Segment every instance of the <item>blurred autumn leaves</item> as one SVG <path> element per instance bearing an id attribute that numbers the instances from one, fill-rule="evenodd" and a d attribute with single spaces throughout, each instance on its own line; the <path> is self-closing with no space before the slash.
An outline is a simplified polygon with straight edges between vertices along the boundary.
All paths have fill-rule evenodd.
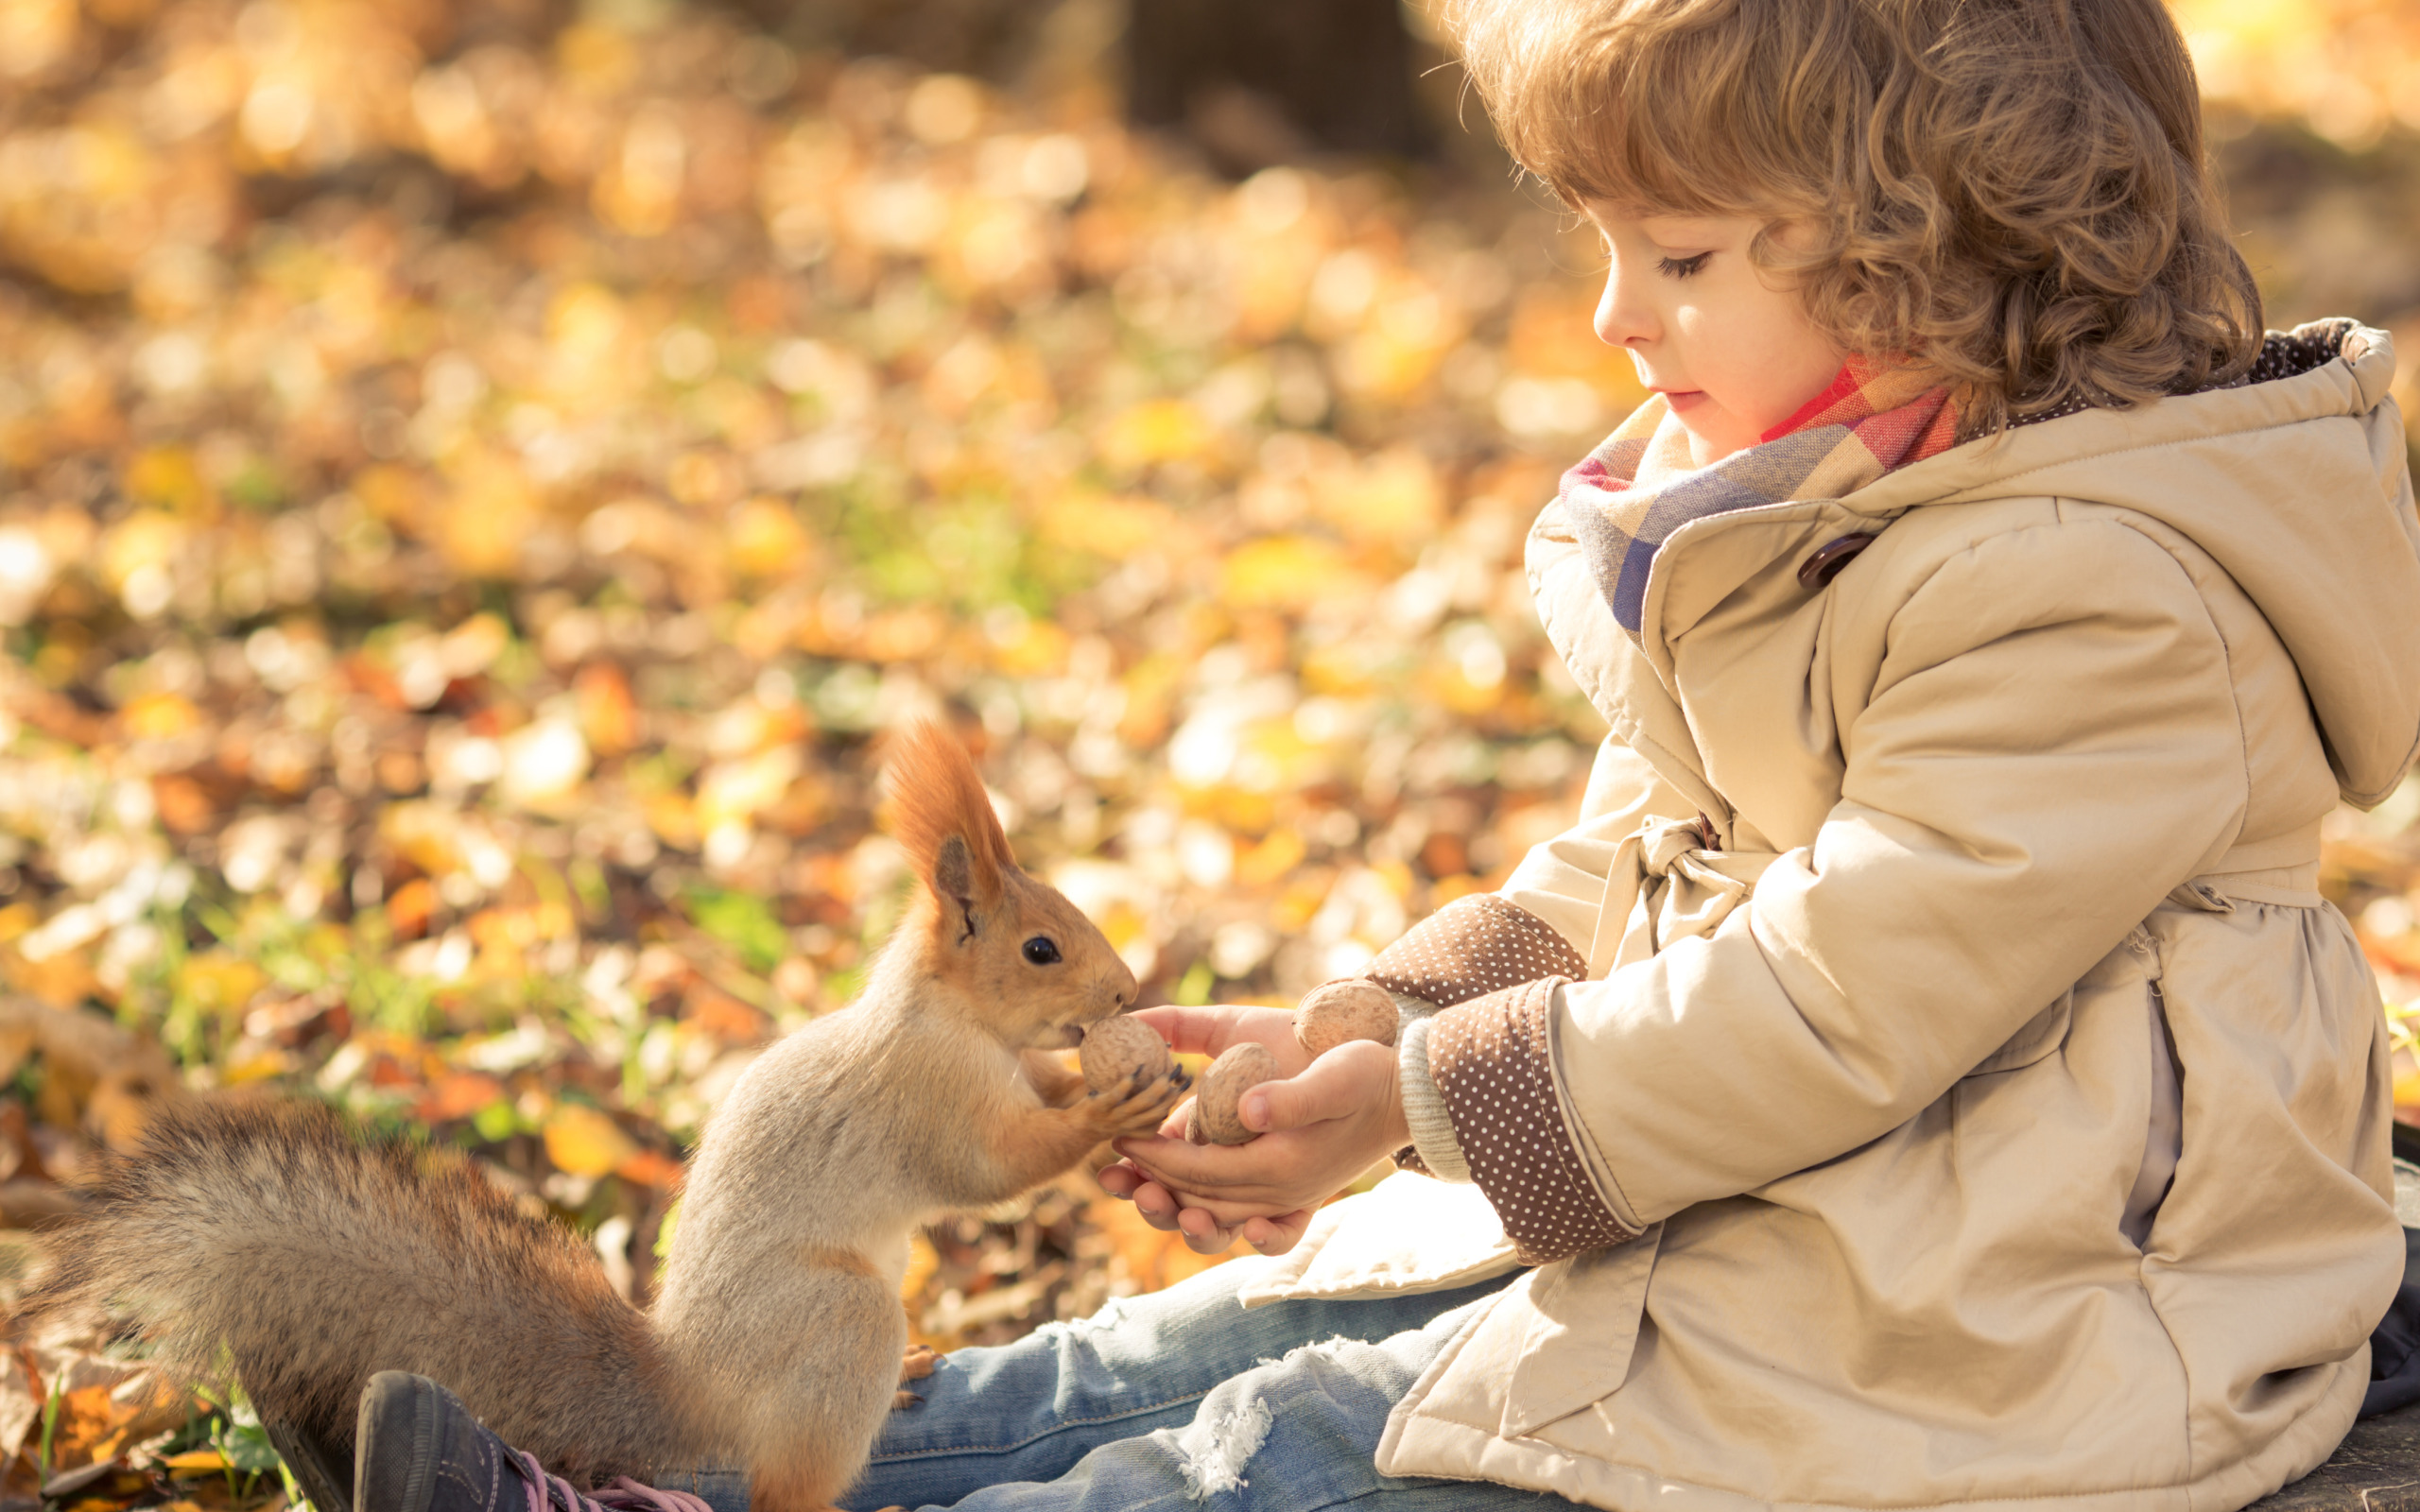
<path id="1" fill-rule="evenodd" d="M 844 1001 L 902 898 L 898 858 L 874 823 L 871 732 L 913 712 L 949 711 L 976 745 L 1023 853 L 1098 918 L 1158 997 L 1280 996 L 1357 964 L 1436 901 L 1482 885 L 1569 812 L 1598 727 L 1548 665 L 1517 572 L 1521 531 L 1566 452 L 1634 393 L 1586 331 L 1586 272 L 1551 218 L 1489 188 L 1460 211 L 1379 172 L 1277 168 L 1230 185 L 1119 126 L 1095 92 L 1018 105 L 967 79 L 804 53 L 706 12 L 606 13 L 557 26 L 498 13 L 258 2 L 158 11 L 8 7 L 0 205 L 0 610 L 14 654 L 0 674 L 0 971 L 38 1029 L 118 1024 L 106 1044 L 36 1033 L 18 1058 L 24 1179 L 47 1192 L 139 1131 L 147 1097 L 297 1091 L 472 1147 L 502 1184 L 589 1230 L 616 1281 L 644 1292 L 686 1140 L 768 1035 Z M 936 1230 L 909 1276 L 911 1317 L 939 1343 L 1003 1336 L 1206 1264 L 1075 1178 L 1007 1211 Z M 240 1449 L 223 1414 L 147 1446 L 126 1472 Z M 99 1431 L 17 1459 L 17 1486 L 79 1455 L 127 1453 Z M 104 1069 L 149 1045 L 162 1072 L 136 1091 Z"/>
<path id="2" fill-rule="evenodd" d="M 1013 99 L 968 78 L 798 49 L 727 14 L 625 0 L 562 17 L 516 5 L 0 0 L 0 1217 L 15 1229 L 60 1211 L 60 1182 L 133 1138 L 160 1097 L 298 1092 L 467 1146 L 523 1201 L 582 1226 L 620 1285 L 644 1292 L 686 1141 L 766 1037 L 845 1001 L 901 902 L 900 861 L 874 823 L 873 732 L 910 713 L 945 712 L 977 747 L 1021 854 L 1092 913 L 1159 999 L 1281 998 L 1357 966 L 1427 909 L 1487 885 L 1571 816 L 1600 726 L 1543 645 L 1519 571 L 1521 537 L 1560 468 L 1639 397 L 1626 364 L 1590 335 L 1592 253 L 1553 213 L 1492 182 L 1349 163 L 1274 167 L 1232 183 L 1120 122 L 1098 78 Z M 239 1414 L 172 1415 L 70 1340 L 0 1360 L 1 1497 L 47 1475 L 67 1500 L 231 1499 L 273 1460 Z M 941 1344 L 1005 1337 L 1204 1264 L 1078 1177 L 928 1237 L 909 1275 L 910 1317 Z M 2420 996 L 2408 813 L 2338 826 L 2332 879 L 2405 1001 Z M 2205 4 L 2187 22 L 2224 41 L 2273 22 Z M 2301 222 L 2282 212 L 2264 234 L 2290 272 Z"/>

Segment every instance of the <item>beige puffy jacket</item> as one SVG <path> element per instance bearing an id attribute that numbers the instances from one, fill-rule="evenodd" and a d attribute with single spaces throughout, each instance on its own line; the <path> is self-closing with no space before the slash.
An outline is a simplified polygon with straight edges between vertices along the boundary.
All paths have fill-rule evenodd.
<path id="1" fill-rule="evenodd" d="M 1549 635 L 1611 727 L 1577 829 L 1529 856 L 1498 896 L 1586 970 L 1531 993 L 1548 1115 L 1601 1225 L 1633 1238 L 1554 1258 L 1495 1295 L 1393 1413 L 1376 1458 L 1387 1473 L 1496 1480 L 1608 1507 L 1707 1512 L 1772 1508 L 2207 1509 L 2239 1507 L 2323 1461 L 2352 1421 L 2367 1378 L 2366 1340 L 2402 1274 L 2387 1158 L 2388 1083 L 2377 988 L 2345 922 L 2317 893 L 2320 821 L 2339 799 L 2372 805 L 2397 784 L 2420 742 L 2420 541 L 2384 334 L 2342 322 L 2287 345 L 2279 377 L 2123 412 L 2093 410 L 1955 448 L 1839 499 L 1796 500 L 1693 521 L 1665 544 L 1647 590 L 1643 649 L 1616 626 L 1556 505 L 1531 536 L 1531 583 Z M 1301 1246 L 1243 1293 L 1245 1301 L 1443 1288 L 1514 1268 L 1512 1192 L 1473 1146 L 1506 1138 L 1459 1114 L 1432 1166 L 1469 1159 L 1478 1187 L 1409 1173 L 1323 1211 Z M 1798 565 L 1824 543 L 1860 531 L 1878 538 L 1826 587 L 1803 587 Z"/>

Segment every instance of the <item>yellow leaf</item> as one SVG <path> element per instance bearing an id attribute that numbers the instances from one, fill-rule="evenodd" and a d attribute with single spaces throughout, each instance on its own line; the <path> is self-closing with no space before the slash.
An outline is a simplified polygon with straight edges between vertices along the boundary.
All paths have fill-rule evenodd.
<path id="1" fill-rule="evenodd" d="M 791 573 L 807 564 L 813 543 L 793 508 L 776 499 L 760 496 L 746 501 L 734 510 L 726 535 L 726 549 L 733 567 L 745 575 L 764 576 Z"/>
<path id="2" fill-rule="evenodd" d="M 248 1006 L 254 995 L 268 984 L 267 975 L 258 965 L 223 951 L 213 951 L 186 958 L 180 969 L 178 986 L 182 993 L 205 1010 L 230 1015 Z"/>
<path id="3" fill-rule="evenodd" d="M 544 1126 L 544 1141 L 550 1160 L 557 1168 L 576 1176 L 606 1176 L 637 1153 L 639 1148 L 605 1113 L 584 1105 L 567 1103 L 558 1108 Z"/>
<path id="4" fill-rule="evenodd" d="M 2393 1101 L 2398 1107 L 2420 1107 L 2420 1071 L 2411 1071 L 2399 1074 L 2394 1078 L 2393 1090 Z"/>
<path id="5" fill-rule="evenodd" d="M 219 1471 L 227 1469 L 228 1463 L 220 1452 L 213 1448 L 190 1451 L 166 1457 L 160 1463 L 173 1473 L 198 1474 Z"/>
<path id="6" fill-rule="evenodd" d="M 1303 608 L 1321 599 L 1362 592 L 1363 586 L 1340 547 L 1313 537 L 1281 536 L 1249 541 L 1230 554 L 1220 569 L 1219 597 L 1232 606 L 1254 608 Z"/>
<path id="7" fill-rule="evenodd" d="M 272 1048 L 258 1054 L 246 1056 L 230 1063 L 223 1074 L 220 1084 L 231 1087 L 277 1076 L 289 1069 L 289 1057 L 284 1050 Z"/>
<path id="8" fill-rule="evenodd" d="M 403 858 L 427 876 L 441 876 L 458 868 L 463 860 L 458 818 L 451 810 L 424 799 L 387 804 L 378 819 L 382 838 Z"/>
<path id="9" fill-rule="evenodd" d="M 909 1257 L 903 1278 L 900 1293 L 903 1302 L 916 1297 L 940 1266 L 938 1253 L 925 1236 L 920 1233 L 911 1237 Z"/>
<path id="10" fill-rule="evenodd" d="M 1010 639 L 996 644 L 994 663 L 1003 672 L 1019 678 L 1057 674 L 1065 664 L 1072 639 L 1064 629 L 1048 621 L 1029 620 L 1023 622 Z"/>
<path id="11" fill-rule="evenodd" d="M 1135 404 L 1114 419 L 1101 436 L 1100 450 L 1102 459 L 1115 470 L 1130 470 L 1160 463 L 1199 458 L 1208 450 L 1216 436 L 1206 420 L 1191 404 L 1178 399 L 1157 399 Z"/>
<path id="12" fill-rule="evenodd" d="M 1041 505 L 1038 527 L 1044 538 L 1054 544 L 1116 560 L 1155 542 L 1165 545 L 1180 524 L 1174 511 L 1155 500 L 1072 491 L 1051 496 Z"/>
<path id="13" fill-rule="evenodd" d="M 663 842 L 677 849 L 693 850 L 699 844 L 700 827 L 695 808 L 687 795 L 677 790 L 666 790 L 647 795 L 642 801 L 642 808 L 649 826 Z"/>
<path id="14" fill-rule="evenodd" d="M 780 745 L 744 759 L 719 762 L 709 767 L 701 779 L 696 805 L 696 823 L 707 832 L 726 823 L 743 823 L 777 803 L 803 770 L 803 759 L 796 745 Z"/>
<path id="15" fill-rule="evenodd" d="M 1428 459 L 1414 448 L 1397 447 L 1371 458 L 1365 466 L 1335 468 L 1314 475 L 1314 506 L 1320 515 L 1358 541 L 1420 541 L 1434 536 L 1443 517 L 1443 490 Z"/>
<path id="16" fill-rule="evenodd" d="M 100 545 L 99 559 L 102 578 L 114 592 L 122 592 L 130 578 L 146 569 L 165 569 L 184 548 L 189 529 L 183 521 L 156 510 L 145 510 L 130 515 L 106 531 Z"/>
<path id="17" fill-rule="evenodd" d="M 1307 854 L 1305 843 L 1293 829 L 1285 828 L 1272 831 L 1265 839 L 1243 853 L 1236 864 L 1236 881 L 1247 889 L 1267 886 L 1292 870 Z"/>
<path id="18" fill-rule="evenodd" d="M 124 480 L 127 492 L 139 502 L 165 507 L 185 513 L 200 512 L 209 502 L 210 491 L 190 451 L 181 447 L 157 447 L 140 453 L 129 463 Z"/>
<path id="19" fill-rule="evenodd" d="M 201 715 L 190 701 L 174 693 L 159 692 L 142 696 L 130 702 L 121 713 L 121 719 L 128 735 L 137 739 L 166 739 L 184 733 L 199 723 Z"/>

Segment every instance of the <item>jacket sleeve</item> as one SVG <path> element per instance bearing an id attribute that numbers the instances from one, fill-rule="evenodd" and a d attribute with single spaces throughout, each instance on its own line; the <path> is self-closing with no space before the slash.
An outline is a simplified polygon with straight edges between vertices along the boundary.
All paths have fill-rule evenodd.
<path id="1" fill-rule="evenodd" d="M 1398 1156 L 1400 1164 L 1447 1179 L 1473 1179 L 1452 1120 L 1430 1068 L 1428 1018 L 1435 1008 L 1465 1002 L 1512 986 L 1582 975 L 1611 864 L 1622 841 L 1651 814 L 1685 814 L 1687 804 L 1636 754 L 1610 736 L 1599 748 L 1575 827 L 1531 849 L 1497 892 L 1460 899 L 1422 922 L 1374 960 L 1366 974 L 1395 994 L 1404 1018 L 1399 1044 L 1405 1104 L 1415 1144 Z"/>
<path id="2" fill-rule="evenodd" d="M 1479 1148 L 1512 1139 L 1480 1132 L 1480 1117 L 1519 1118 L 1530 1139 L 1560 1124 L 1585 1180 L 1563 1179 L 1552 1201 L 1586 1210 L 1512 1235 L 1537 1259 L 1620 1237 L 1696 1202 L 1736 1194 L 1855 1148 L 1913 1117 L 2080 977 L 2172 889 L 2225 849 L 2241 820 L 2247 790 L 2244 751 L 2225 647 L 2185 570 L 2158 545 L 2117 522 L 2036 526 L 1979 541 L 1934 571 L 1897 610 L 1871 688 L 1838 691 L 1845 767 L 1841 799 L 1810 845 L 1786 853 L 1765 872 L 1752 900 L 1709 938 L 1684 939 L 1600 982 L 1567 982 L 1494 992 L 1441 1012 L 1426 1036 L 1429 1067 L 1475 1177 L 1496 1199 L 1490 1164 L 1532 1186 L 1538 1172 Z"/>

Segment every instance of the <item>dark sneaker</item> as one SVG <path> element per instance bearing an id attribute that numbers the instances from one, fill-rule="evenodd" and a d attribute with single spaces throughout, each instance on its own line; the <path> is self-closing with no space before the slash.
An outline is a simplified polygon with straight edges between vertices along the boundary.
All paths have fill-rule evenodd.
<path id="1" fill-rule="evenodd" d="M 315 1512 L 353 1512 L 353 1459 L 349 1446 L 334 1443 L 296 1425 L 275 1420 L 265 1420 L 263 1426 L 271 1443 Z"/>
<path id="2" fill-rule="evenodd" d="M 535 1457 L 511 1447 L 479 1422 L 451 1392 L 428 1379 L 394 1370 L 373 1375 L 359 1400 L 352 1512 L 714 1512 L 698 1495 L 643 1486 L 624 1478 L 606 1490 L 583 1494 L 564 1479 L 545 1473 Z"/>
<path id="3" fill-rule="evenodd" d="M 510 1448 L 478 1422 L 450 1391 L 425 1378 L 394 1370 L 374 1374 L 359 1399 L 353 1501 L 355 1512 L 521 1512 L 528 1503 L 525 1480 Z"/>

